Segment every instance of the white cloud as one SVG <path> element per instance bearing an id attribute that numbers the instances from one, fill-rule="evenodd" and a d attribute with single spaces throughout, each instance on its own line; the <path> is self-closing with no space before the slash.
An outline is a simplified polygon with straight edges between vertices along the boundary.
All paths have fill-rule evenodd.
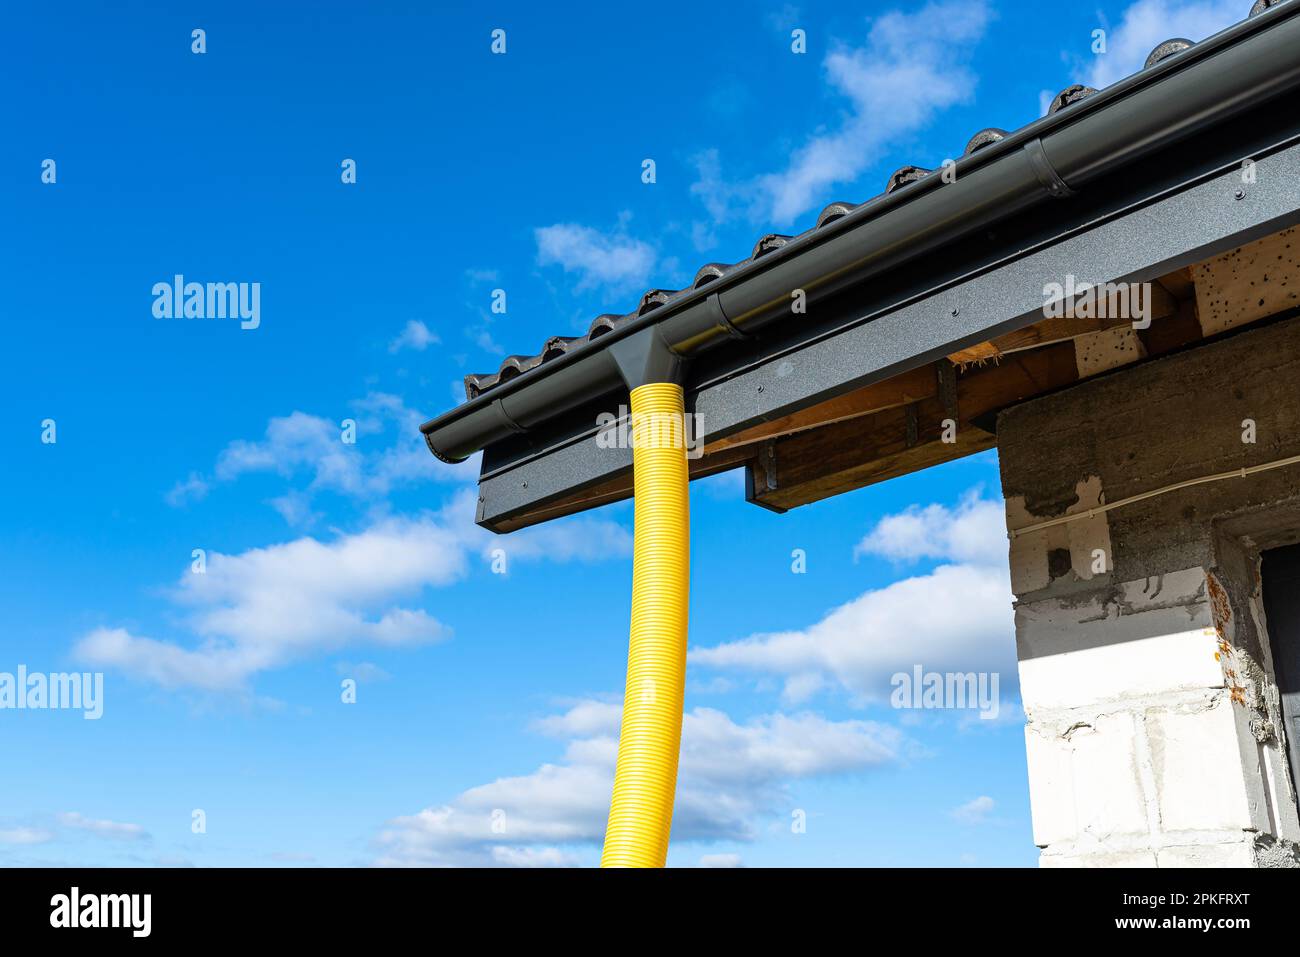
<path id="1" fill-rule="evenodd" d="M 7 829 L 0 829 L 0 844 L 25 846 L 46 843 L 54 839 L 54 835 L 50 831 L 42 829 L 29 827 L 19 827 Z"/>
<path id="2" fill-rule="evenodd" d="M 910 671 L 916 663 L 931 671 L 997 672 L 1014 674 L 1015 665 L 1010 586 L 1006 572 L 979 566 L 943 565 L 927 575 L 909 578 L 867 593 L 831 612 L 807 629 L 761 634 L 711 648 L 695 649 L 690 656 L 692 663 L 723 669 L 734 669 L 786 676 L 785 695 L 791 701 L 803 701 L 829 681 L 840 685 L 866 704 L 887 699 L 891 675 Z"/>
<path id="3" fill-rule="evenodd" d="M 471 481 L 478 476 L 472 462 L 451 466 L 431 456 L 418 427 L 426 418 L 394 395 L 376 392 L 350 403 L 339 421 L 299 411 L 269 419 L 262 440 L 234 440 L 219 453 L 210 479 L 193 472 L 167 494 L 167 502 L 175 506 L 204 497 L 215 484 L 234 482 L 249 474 L 272 473 L 290 481 L 306 478 L 306 486 L 291 488 L 269 502 L 291 526 L 310 527 L 319 516 L 311 507 L 315 496 L 325 490 L 360 500 L 376 500 L 405 485 L 432 480 Z M 356 443 L 347 445 L 343 440 L 343 418 L 356 422 Z"/>
<path id="4" fill-rule="evenodd" d="M 984 0 L 946 0 L 930 3 L 914 13 L 890 12 L 873 19 L 863 47 L 837 46 L 822 62 L 830 90 L 845 102 L 844 118 L 835 129 L 817 131 L 795 150 L 785 168 L 729 187 L 722 181 L 715 153 L 707 152 L 697 158 L 700 195 L 715 222 L 725 220 L 736 207 L 744 207 L 752 219 L 785 224 L 832 199 L 831 188 L 853 181 L 880 159 L 884 151 L 902 137 L 919 132 L 939 111 L 970 100 L 977 81 L 967 64 L 992 15 Z"/>
<path id="5" fill-rule="evenodd" d="M 191 472 L 187 479 L 176 483 L 166 496 L 167 503 L 175 508 L 189 503 L 202 500 L 208 494 L 209 486 L 206 480 L 196 472 Z"/>
<path id="6" fill-rule="evenodd" d="M 842 687 L 863 705 L 887 700 L 892 676 L 920 665 L 930 672 L 999 672 L 1002 686 L 1014 684 L 1016 673 L 1012 603 L 1000 506 L 968 497 L 956 510 L 933 506 L 883 518 L 859 546 L 859 552 L 883 554 L 893 558 L 938 558 L 952 560 L 929 573 L 907 578 L 868 592 L 835 609 L 806 629 L 760 634 L 709 648 L 693 648 L 689 658 L 695 665 L 781 676 L 785 678 L 784 695 L 788 701 L 803 701 L 828 685 Z"/>
<path id="7" fill-rule="evenodd" d="M 981 498 L 969 493 L 955 510 L 934 503 L 924 508 L 915 505 L 901 513 L 882 518 L 872 531 L 859 542 L 854 551 L 855 558 L 865 555 L 875 555 L 898 561 L 913 561 L 930 558 L 948 558 L 956 561 L 1002 565 L 1007 561 L 1008 549 L 1004 509 L 1001 503 Z"/>
<path id="8" fill-rule="evenodd" d="M 389 343 L 388 349 L 390 353 L 396 353 L 405 349 L 411 349 L 417 351 L 423 351 L 430 345 L 440 342 L 440 338 L 426 326 L 424 322 L 417 320 L 408 320 L 401 333 Z"/>
<path id="9" fill-rule="evenodd" d="M 448 585 L 466 574 L 470 554 L 484 554 L 494 538 L 472 524 L 474 493 L 468 490 L 456 496 L 441 513 L 412 518 L 386 518 L 357 533 L 341 534 L 326 543 L 310 536 L 233 555 L 208 553 L 205 573 L 186 571 L 169 594 L 196 640 L 189 646 L 139 635 L 120 627 L 99 627 L 83 637 L 74 650 L 81 660 L 102 667 L 112 667 L 169 688 L 190 687 L 208 691 L 243 690 L 251 676 L 314 654 L 329 652 L 360 642 L 400 648 L 437 641 L 447 636 L 446 628 L 422 608 L 400 603 L 419 600 L 424 589 Z M 631 539 L 621 526 L 593 519 L 574 519 L 520 534 L 510 554 L 521 559 L 596 560 L 627 553 Z"/>
<path id="10" fill-rule="evenodd" d="M 995 808 L 995 802 L 990 796 L 980 796 L 954 809 L 950 814 L 954 819 L 967 824 L 980 824 L 986 822 Z"/>
<path id="11" fill-rule="evenodd" d="M 1038 110 L 1037 116 L 1042 117 L 1048 114 L 1051 104 L 1056 95 L 1056 91 L 1049 89 L 1043 89 L 1039 91 Z"/>
<path id="12" fill-rule="evenodd" d="M 58 815 L 58 822 L 66 827 L 87 832 L 100 837 L 123 840 L 146 840 L 149 836 L 141 825 L 118 822 L 105 819 L 91 819 L 78 812 L 66 812 Z"/>
<path id="13" fill-rule="evenodd" d="M 555 867 L 576 867 L 579 863 L 578 859 L 573 855 L 556 848 L 531 848 L 495 846 L 491 848 L 492 863 L 505 867 L 530 868 Z"/>
<path id="14" fill-rule="evenodd" d="M 589 227 L 569 223 L 535 229 L 539 265 L 559 265 L 567 273 L 577 273 L 579 278 L 576 289 L 605 288 L 613 292 L 641 290 L 647 287 L 657 259 L 654 249 L 646 243 L 626 235 L 621 228 L 613 233 L 604 233 Z"/>
<path id="15" fill-rule="evenodd" d="M 1177 37 L 1199 41 L 1245 18 L 1250 3 L 1243 0 L 1139 0 L 1124 10 L 1118 26 L 1106 31 L 1106 53 L 1095 55 L 1083 71 L 1079 81 L 1098 90 L 1142 69 L 1147 56 L 1163 41 Z"/>
<path id="16" fill-rule="evenodd" d="M 506 540 L 474 526 L 473 532 L 482 552 L 502 551 L 509 561 L 540 559 L 563 562 L 600 560 L 614 556 L 631 555 L 632 536 L 623 526 L 611 521 L 588 518 L 576 518 L 557 522 L 550 522 L 513 532 Z"/>
<path id="17" fill-rule="evenodd" d="M 696 180 L 690 185 L 689 192 L 701 202 L 714 223 L 723 222 L 728 218 L 733 197 L 727 183 L 723 180 L 719 152 L 715 147 L 699 152 L 691 161 L 696 171 Z M 696 246 L 711 244 L 712 236 L 702 224 L 697 224 Z"/>
<path id="18" fill-rule="evenodd" d="M 383 668 L 371 662 L 338 662 L 335 667 L 336 672 L 341 676 L 353 678 L 362 683 L 374 683 L 389 680 L 392 676 Z"/>
<path id="19" fill-rule="evenodd" d="M 533 723 L 533 729 L 542 733 L 559 738 L 578 737 L 589 737 L 616 732 L 621 722 L 621 704 L 616 701 L 603 701 L 587 699 L 577 702 L 560 714 L 547 716 Z"/>
<path id="20" fill-rule="evenodd" d="M 451 803 L 392 820 L 378 838 L 381 865 L 573 863 L 576 848 L 598 846 L 603 837 L 616 760 L 620 706 L 606 701 L 579 701 L 562 714 L 542 719 L 537 726 L 553 734 L 572 735 L 561 764 L 545 764 L 529 775 L 502 778 L 464 792 Z M 684 715 L 680 771 L 673 830 L 675 841 L 752 840 L 759 820 L 784 814 L 789 781 L 861 770 L 894 762 L 905 741 L 896 728 L 867 721 L 833 722 L 812 714 L 761 716 L 740 724 L 713 709 L 697 708 Z"/>
<path id="21" fill-rule="evenodd" d="M 210 553 L 205 574 L 185 573 L 171 595 L 178 605 L 190 609 L 188 624 L 200 641 L 192 648 L 130 633 L 122 628 L 99 627 L 87 635 L 75 646 L 78 656 L 89 664 L 119 669 L 167 687 L 191 686 L 207 690 L 241 689 L 250 676 L 316 652 L 334 650 L 355 642 L 401 645 L 434 641 L 446 636 L 444 627 L 422 610 L 390 605 L 398 596 L 415 595 L 424 587 L 445 584 L 464 574 L 466 558 L 455 531 L 435 522 L 392 519 L 354 535 L 344 535 L 327 544 L 309 537 L 233 555 Z"/>
<path id="22" fill-rule="evenodd" d="M 386 495 L 400 483 L 437 477 L 446 466 L 431 455 L 417 427 L 425 418 L 391 394 L 373 393 L 351 404 L 350 414 L 336 421 L 298 411 L 269 420 L 263 441 L 235 440 L 219 454 L 215 469 L 216 478 L 227 483 L 249 473 L 273 472 L 288 478 L 305 470 L 312 474 L 309 490 L 326 489 L 358 497 Z M 356 443 L 343 442 L 343 418 L 351 418 L 356 424 Z M 372 437 L 396 430 L 397 442 L 373 448 Z M 462 478 L 466 477 L 462 468 L 455 473 Z"/>
<path id="23" fill-rule="evenodd" d="M 290 489 L 283 494 L 270 499 L 268 503 L 278 512 L 288 525 L 295 527 L 310 527 L 320 519 L 321 514 L 312 508 L 312 493 L 301 489 Z"/>
<path id="24" fill-rule="evenodd" d="M 732 853 L 723 853 L 721 854 L 707 854 L 700 857 L 698 866 L 702 868 L 739 868 L 744 866 L 740 855 Z"/>

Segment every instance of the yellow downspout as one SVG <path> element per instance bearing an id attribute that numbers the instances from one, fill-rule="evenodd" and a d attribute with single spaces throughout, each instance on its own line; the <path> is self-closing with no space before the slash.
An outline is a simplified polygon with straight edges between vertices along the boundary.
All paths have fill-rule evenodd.
<path id="1" fill-rule="evenodd" d="M 674 805 L 683 712 L 689 587 L 689 503 L 682 386 L 673 383 L 651 383 L 631 390 L 631 409 L 634 474 L 634 549 L 632 603 L 628 666 L 614 787 L 601 862 L 602 867 L 661 867 L 665 864 Z"/>

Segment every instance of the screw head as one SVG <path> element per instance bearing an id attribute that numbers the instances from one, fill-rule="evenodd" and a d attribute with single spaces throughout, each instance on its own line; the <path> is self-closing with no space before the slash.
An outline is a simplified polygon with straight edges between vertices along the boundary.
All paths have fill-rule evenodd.
<path id="1" fill-rule="evenodd" d="M 1234 199 L 1239 200 L 1244 199 L 1245 193 L 1244 189 L 1238 188 L 1234 192 Z"/>

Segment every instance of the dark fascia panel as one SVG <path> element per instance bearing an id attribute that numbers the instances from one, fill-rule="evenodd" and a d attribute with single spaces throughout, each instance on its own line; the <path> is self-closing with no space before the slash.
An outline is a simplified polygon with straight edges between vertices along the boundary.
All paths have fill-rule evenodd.
<path id="1" fill-rule="evenodd" d="M 845 391 L 877 382 L 1026 324 L 1041 315 L 1043 286 L 1072 273 L 1081 282 L 1145 282 L 1300 222 L 1300 151 L 1299 134 L 1272 148 L 1255 150 L 1255 182 L 1244 186 L 1238 161 L 1113 212 L 1109 217 L 910 302 L 859 318 L 845 327 L 693 388 L 690 401 L 702 424 L 706 441 L 773 419 Z M 590 430 L 506 462 L 485 456 L 476 521 L 488 529 L 507 532 L 530 522 L 522 518 L 546 503 L 631 470 L 631 450 L 600 447 Z"/>
<path id="2" fill-rule="evenodd" d="M 644 314 L 583 345 L 538 365 L 422 426 L 430 451 L 447 461 L 458 461 L 515 435 L 545 428 L 555 417 L 611 390 L 622 382 L 610 345 L 652 326 L 672 351 L 685 359 L 790 316 L 790 291 L 802 288 L 811 303 L 880 276 L 1025 209 L 1079 191 L 1074 201 L 1088 202 L 1089 183 L 1172 143 L 1182 142 L 1264 101 L 1300 89 L 1300 2 L 1289 0 L 1194 46 L 1178 48 L 1139 73 L 1007 136 L 998 135 L 957 162 L 951 183 L 938 176 L 923 177 L 853 209 L 697 289 L 643 303 Z"/>

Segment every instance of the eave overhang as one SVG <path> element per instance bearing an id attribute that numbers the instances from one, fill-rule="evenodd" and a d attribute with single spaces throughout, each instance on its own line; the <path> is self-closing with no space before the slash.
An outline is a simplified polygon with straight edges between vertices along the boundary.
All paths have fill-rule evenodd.
<path id="1" fill-rule="evenodd" d="M 727 443 L 727 438 L 909 372 L 1041 318 L 1044 287 L 1068 274 L 1088 282 L 1145 282 L 1294 222 L 1300 206 L 1296 111 L 1276 99 L 1300 86 L 1300 5 L 1290 1 L 1161 61 L 1138 74 L 959 159 L 949 180 L 929 175 L 869 202 L 702 286 L 667 297 L 622 326 L 538 365 L 421 427 L 433 452 L 453 461 L 483 449 L 478 522 L 499 532 L 625 497 L 631 451 L 595 442 L 597 413 L 618 413 L 625 392 L 610 345 L 652 329 L 685 363 L 688 406 L 698 417 L 707 454 L 692 465 L 695 477 L 747 464 L 751 500 L 779 508 L 754 490 L 766 481 L 762 446 Z M 791 316 L 789 302 L 794 288 L 806 292 L 808 312 Z M 1255 161 L 1254 183 L 1242 190 L 1241 162 Z M 993 444 L 967 435 L 968 451 Z"/>

